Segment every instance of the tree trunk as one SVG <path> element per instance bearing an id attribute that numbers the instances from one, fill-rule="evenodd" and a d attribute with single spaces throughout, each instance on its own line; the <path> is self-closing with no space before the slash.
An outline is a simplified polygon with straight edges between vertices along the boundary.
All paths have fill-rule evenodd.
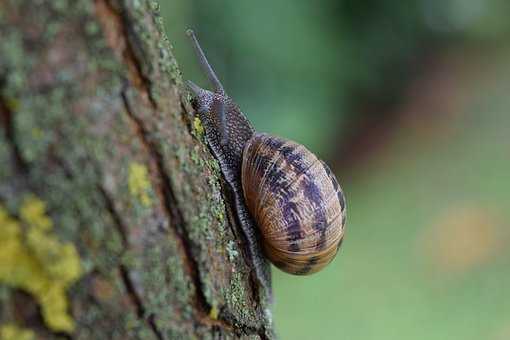
<path id="1" fill-rule="evenodd" d="M 164 33 L 156 2 L 152 0 L 59 0 L 52 1 L 0 0 L 0 119 L 2 126 L 0 143 L 0 338 L 51 338 L 102 339 L 273 338 L 269 307 L 253 279 L 242 236 L 227 199 L 223 198 L 221 173 L 206 144 L 200 120 L 194 119 L 169 42 Z"/>

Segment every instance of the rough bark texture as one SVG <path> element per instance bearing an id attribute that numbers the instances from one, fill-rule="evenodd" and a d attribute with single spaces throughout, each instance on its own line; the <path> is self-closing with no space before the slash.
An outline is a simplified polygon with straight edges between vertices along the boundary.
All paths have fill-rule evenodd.
<path id="1" fill-rule="evenodd" d="M 252 281 L 241 234 L 223 197 L 221 174 L 205 143 L 200 122 L 194 119 L 169 42 L 164 33 L 156 2 L 149 0 L 57 0 L 53 1 L 0 0 L 0 211 L 0 336 L 90 339 L 272 338 L 269 308 Z"/>

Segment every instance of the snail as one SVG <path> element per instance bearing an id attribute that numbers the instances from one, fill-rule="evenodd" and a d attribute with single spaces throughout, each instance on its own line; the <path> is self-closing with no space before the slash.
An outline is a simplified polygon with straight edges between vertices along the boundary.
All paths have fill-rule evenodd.
<path id="1" fill-rule="evenodd" d="M 245 235 L 257 277 L 262 285 L 270 291 L 270 280 L 269 269 L 265 255 L 275 266 L 288 273 L 302 275 L 314 273 L 325 267 L 335 256 L 343 240 L 346 215 L 346 205 L 344 195 L 340 186 L 328 166 L 302 145 L 292 141 L 264 133 L 256 132 L 249 121 L 227 94 L 205 56 L 192 30 L 186 30 L 200 63 L 215 91 L 204 90 L 189 80 L 187 84 L 193 95 L 193 105 L 197 112 L 204 128 L 207 141 L 233 194 L 235 208 L 240 225 Z"/>

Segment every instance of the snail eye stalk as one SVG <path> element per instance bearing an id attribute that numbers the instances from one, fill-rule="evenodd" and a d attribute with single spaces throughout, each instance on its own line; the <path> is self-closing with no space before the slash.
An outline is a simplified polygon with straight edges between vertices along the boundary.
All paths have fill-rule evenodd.
<path id="1" fill-rule="evenodd" d="M 211 66 L 208 61 L 192 29 L 187 29 L 186 33 L 191 40 L 192 45 L 199 60 L 201 66 L 213 86 L 216 93 L 220 94 L 224 94 L 224 90 L 222 85 Z"/>

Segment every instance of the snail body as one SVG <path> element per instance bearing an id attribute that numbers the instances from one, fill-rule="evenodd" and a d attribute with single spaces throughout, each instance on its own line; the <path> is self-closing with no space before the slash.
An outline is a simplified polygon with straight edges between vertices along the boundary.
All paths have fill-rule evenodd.
<path id="1" fill-rule="evenodd" d="M 214 91 L 204 90 L 188 80 L 188 85 L 194 96 L 194 106 L 203 124 L 209 145 L 214 155 L 219 162 L 223 174 L 232 191 L 238 219 L 245 236 L 257 278 L 262 285 L 270 291 L 270 273 L 266 257 L 276 266 L 286 272 L 299 275 L 311 274 L 322 269 L 334 258 L 343 239 L 345 220 L 345 199 L 339 184 L 327 165 L 301 144 L 268 134 L 256 132 L 249 121 L 226 93 L 207 60 L 192 31 L 187 30 L 201 65 L 214 87 Z"/>

